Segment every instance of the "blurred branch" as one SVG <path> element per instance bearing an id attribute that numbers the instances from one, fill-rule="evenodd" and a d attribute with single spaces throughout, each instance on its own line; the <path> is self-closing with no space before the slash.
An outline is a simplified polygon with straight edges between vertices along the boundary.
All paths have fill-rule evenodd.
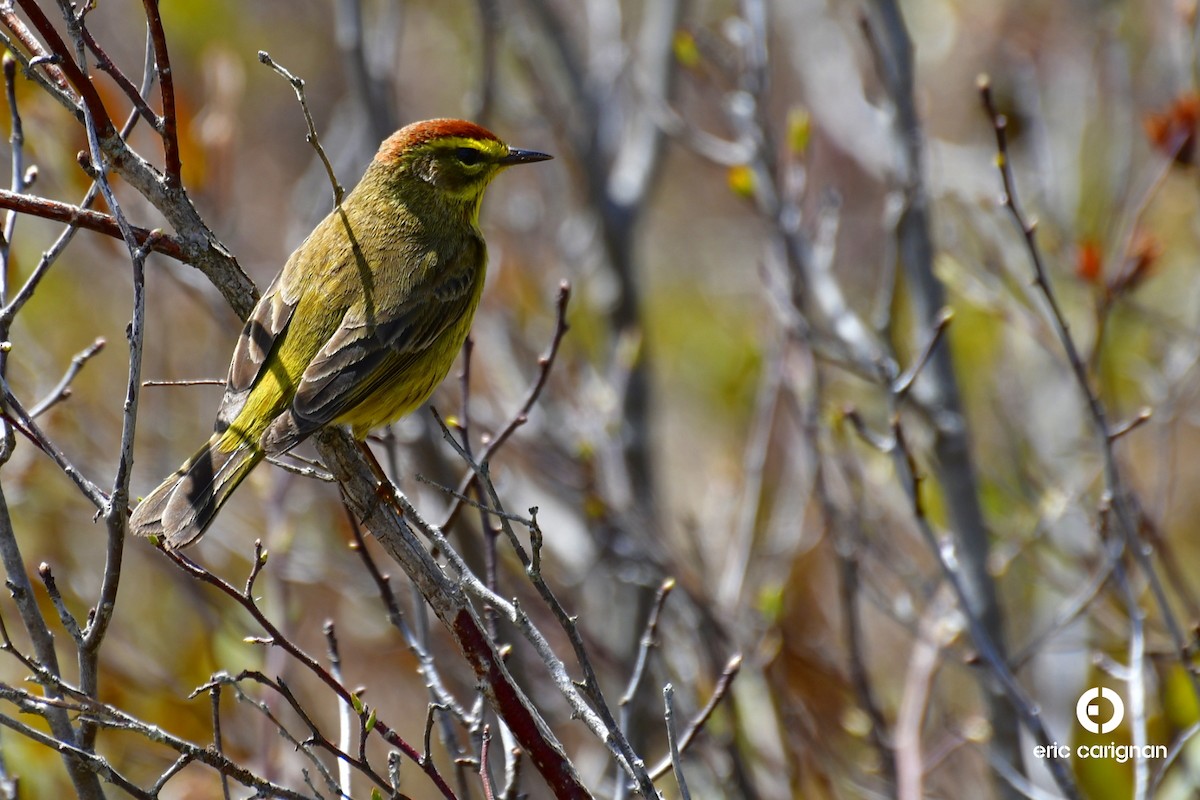
<path id="1" fill-rule="evenodd" d="M 472 116 L 486 126 L 493 112 L 496 94 L 497 59 L 502 27 L 499 0 L 475 0 L 480 27 L 479 43 L 480 59 L 480 87 Z"/>
<path id="2" fill-rule="evenodd" d="M 1026 217 L 1017 195 L 1008 146 L 1007 118 L 997 111 L 991 92 L 990 81 L 986 75 L 979 78 L 978 87 L 983 105 L 993 129 L 997 148 L 997 164 L 1004 190 L 1001 202 L 1022 234 L 1033 275 L 1033 282 L 1042 297 L 1075 382 L 1083 398 L 1104 463 L 1105 499 L 1111 510 L 1120 538 L 1149 585 L 1174 649 L 1196 697 L 1200 700 L 1200 678 L 1187 656 L 1189 643 L 1171 606 L 1164 587 L 1151 560 L 1152 546 L 1140 533 L 1140 512 L 1135 495 L 1127 486 L 1115 453 L 1116 436 L 1108 421 L 1107 410 L 1091 383 L 1091 379 L 1049 278 L 1038 242 L 1036 225 Z M 1114 568 L 1119 581 L 1123 579 L 1122 567 L 1119 562 Z M 1131 614 L 1139 614 L 1137 607 L 1129 609 Z"/>
<path id="3" fill-rule="evenodd" d="M 924 788 L 925 759 L 923 755 L 922 725 L 927 715 L 932 685 L 940 662 L 941 644 L 938 640 L 938 631 L 942 628 L 952 593 L 944 588 L 931 597 L 921 618 L 907 660 L 894 729 L 895 775 L 896 781 L 895 796 L 900 800 L 919 800 L 926 796 Z"/>
<path id="4" fill-rule="evenodd" d="M 664 0 L 645 6 L 635 48 L 621 40 L 620 7 L 609 3 L 595 6 L 615 16 L 585 51 L 608 56 L 589 60 L 584 49 L 569 33 L 560 15 L 547 0 L 523 0 L 553 53 L 552 64 L 532 67 L 529 73 L 555 105 L 573 110 L 565 116 L 570 144 L 583 175 L 588 207 L 596 216 L 604 258 L 617 284 L 617 296 L 608 315 L 616 343 L 643 330 L 642 294 L 635 245 L 643 210 L 662 172 L 665 137 L 650 106 L 641 97 L 669 98 L 677 67 L 671 47 L 683 7 L 682 0 Z M 651 429 L 651 357 L 643 342 L 631 364 L 621 400 L 623 429 L 619 442 L 623 491 L 629 495 L 637 512 L 652 519 L 657 502 Z M 617 64 L 637 76 L 632 80 L 619 80 Z M 618 346 L 610 355 L 616 363 L 622 354 Z M 544 47 L 532 52 L 539 57 Z"/>
<path id="5" fill-rule="evenodd" d="M 393 88 L 387 79 L 390 73 L 373 70 L 368 56 L 366 42 L 366 26 L 363 16 L 362 0 L 337 0 L 335 4 L 335 30 L 337 44 L 348 66 L 347 71 L 351 77 L 350 85 L 357 94 L 364 113 L 369 123 L 369 137 L 372 142 L 380 142 L 395 129 L 395 113 L 391 96 Z M 484 46 L 489 46 L 485 37 Z"/>
<path id="6" fill-rule="evenodd" d="M 860 706 L 871 723 L 866 737 L 879 756 L 882 773 L 891 785 L 887 796 L 896 797 L 899 780 L 897 767 L 898 731 L 890 731 L 872 685 L 868 666 L 866 637 L 864 635 L 862 613 L 860 609 L 861 585 L 860 542 L 863 538 L 860 521 L 856 518 L 850 530 L 842 530 L 837 541 L 839 573 L 839 591 L 847 650 L 850 678 Z M 828 499 L 828 486 L 821 485 L 821 490 L 827 514 L 833 509 Z"/>
<path id="7" fill-rule="evenodd" d="M 1017 681 L 1005 659 L 984 628 L 984 622 L 971 611 L 968 589 L 957 548 L 939 538 L 927 516 L 920 487 L 923 477 L 908 443 L 898 413 L 893 410 L 890 440 L 882 440 L 878 437 L 863 437 L 869 442 L 882 443 L 885 452 L 891 455 L 897 478 L 910 502 L 912 515 L 927 549 L 933 554 L 962 611 L 971 640 L 982 661 L 988 668 L 989 679 L 995 682 L 999 699 L 1004 700 L 1039 745 L 1049 747 L 1053 742 L 1042 721 L 1040 710 Z M 1062 758 L 1046 757 L 1045 763 L 1061 792 L 1068 798 L 1080 798 L 1078 789 Z M 845 415 L 861 433 L 866 426 L 856 412 L 850 411 Z M 1012 765 L 1012 769 L 1019 772 L 1019 765 Z M 1011 790 L 1012 781 L 1003 785 Z M 1008 764 L 1001 757 L 998 762 Z"/>
<path id="8" fill-rule="evenodd" d="M 921 374 L 912 389 L 934 415 L 934 468 L 946 502 L 950 526 L 954 531 L 961 570 L 956 587 L 965 612 L 975 623 L 971 634 L 980 650 L 993 654 L 993 673 L 1007 670 L 1003 613 L 988 565 L 990 541 L 979 500 L 979 489 L 970 450 L 968 424 L 963 411 L 951 351 L 940 335 L 945 322 L 939 318 L 946 303 L 944 287 L 934 272 L 935 247 L 930 228 L 930 211 L 923 166 L 924 136 L 914 97 L 915 78 L 912 45 L 901 10 L 895 0 L 875 0 L 871 17 L 863 23 L 878 72 L 894 108 L 893 137 L 897 147 L 897 171 L 905 203 L 895 226 L 900 258 L 910 287 L 918 341 L 929 343 L 927 351 L 914 365 L 909 383 Z M 995 674 L 982 682 L 992 729 L 991 747 L 997 756 L 1021 771 L 1023 763 L 1016 712 L 1004 699 L 1003 677 Z M 1015 800 L 1018 796 L 1006 782 L 996 784 L 1000 795 Z M 1055 774 L 1065 792 L 1070 783 L 1060 764 Z M 1013 703 L 1021 703 L 1019 694 L 1008 693 Z M 936 539 L 927 543 L 936 549 Z"/>

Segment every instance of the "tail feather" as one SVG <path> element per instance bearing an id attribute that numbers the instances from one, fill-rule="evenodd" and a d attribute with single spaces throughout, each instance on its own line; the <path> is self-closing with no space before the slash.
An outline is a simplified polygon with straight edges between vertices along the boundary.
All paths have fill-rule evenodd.
<path id="1" fill-rule="evenodd" d="M 161 537 L 169 549 L 183 548 L 198 539 L 211 524 L 217 512 L 241 482 L 264 456 L 260 448 L 242 445 L 229 452 L 220 451 L 216 446 L 221 437 L 217 434 L 151 493 L 135 508 L 130 519 L 130 530 L 137 535 Z"/>

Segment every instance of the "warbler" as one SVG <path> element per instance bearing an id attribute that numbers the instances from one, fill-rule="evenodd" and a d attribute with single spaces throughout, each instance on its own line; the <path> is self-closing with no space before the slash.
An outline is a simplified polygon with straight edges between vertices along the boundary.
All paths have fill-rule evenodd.
<path id="1" fill-rule="evenodd" d="M 180 548 L 197 541 L 236 488 L 263 458 L 285 453 L 324 425 L 344 425 L 361 441 L 373 429 L 394 421 L 423 404 L 446 376 L 467 335 L 482 292 L 486 267 L 486 246 L 478 224 L 482 197 L 490 181 L 506 167 L 551 159 L 546 153 L 510 148 L 485 128 L 464 120 L 437 119 L 409 124 L 385 139 L 357 185 L 294 251 L 252 311 L 235 346 L 212 438 L 140 503 L 130 517 L 130 530 L 139 535 L 160 537 L 167 547 Z"/>

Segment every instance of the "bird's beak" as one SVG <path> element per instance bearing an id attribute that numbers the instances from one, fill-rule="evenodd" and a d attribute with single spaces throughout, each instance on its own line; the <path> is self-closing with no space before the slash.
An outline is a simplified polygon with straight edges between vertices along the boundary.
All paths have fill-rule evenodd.
<path id="1" fill-rule="evenodd" d="M 525 163 L 532 163 L 552 159 L 553 156 L 536 151 L 513 148 L 509 148 L 508 154 L 497 161 L 500 166 L 508 166 Z"/>

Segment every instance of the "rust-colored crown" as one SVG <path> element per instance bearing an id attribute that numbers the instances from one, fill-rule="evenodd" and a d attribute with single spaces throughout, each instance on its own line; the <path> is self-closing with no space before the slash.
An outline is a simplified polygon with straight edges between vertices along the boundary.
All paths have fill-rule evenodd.
<path id="1" fill-rule="evenodd" d="M 454 137 L 466 139 L 499 141 L 498 137 L 486 129 L 474 123 L 460 119 L 440 118 L 412 123 L 395 132 L 382 143 L 375 158 L 379 161 L 393 161 L 409 149 L 439 138 Z"/>

